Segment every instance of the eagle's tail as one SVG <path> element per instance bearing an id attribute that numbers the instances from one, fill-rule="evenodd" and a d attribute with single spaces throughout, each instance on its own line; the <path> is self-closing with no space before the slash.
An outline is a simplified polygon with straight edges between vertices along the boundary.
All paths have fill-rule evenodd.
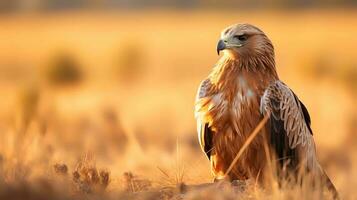
<path id="1" fill-rule="evenodd" d="M 331 194 L 332 194 L 333 198 L 333 199 L 338 200 L 340 199 L 339 195 L 337 191 L 337 190 L 332 182 L 324 170 L 322 170 L 322 181 L 324 182 L 322 182 Z"/>

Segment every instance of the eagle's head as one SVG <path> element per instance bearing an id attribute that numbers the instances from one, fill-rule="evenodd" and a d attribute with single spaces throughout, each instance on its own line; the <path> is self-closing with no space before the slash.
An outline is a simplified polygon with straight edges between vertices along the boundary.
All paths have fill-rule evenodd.
<path id="1" fill-rule="evenodd" d="M 218 55 L 222 50 L 225 55 L 230 57 L 234 59 L 245 59 L 243 58 L 250 59 L 263 58 L 270 59 L 274 60 L 274 49 L 272 44 L 268 37 L 265 34 L 265 33 L 258 28 L 252 25 L 248 24 L 235 24 L 224 29 L 221 33 L 220 39 L 217 46 L 217 51 Z"/>

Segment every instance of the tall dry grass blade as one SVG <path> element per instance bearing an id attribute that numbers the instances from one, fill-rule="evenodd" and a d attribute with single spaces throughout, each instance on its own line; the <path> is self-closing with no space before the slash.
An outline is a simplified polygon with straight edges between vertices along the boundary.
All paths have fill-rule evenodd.
<path id="1" fill-rule="evenodd" d="M 174 185 L 176 184 L 175 182 L 177 181 L 173 180 L 172 179 L 169 174 L 159 167 L 157 165 L 157 169 L 160 170 L 158 171 L 162 173 L 163 177 L 160 177 L 164 180 L 161 182 L 160 180 L 160 184 L 162 184 L 163 181 L 165 183 L 163 183 L 166 187 L 168 183 L 169 186 L 170 185 Z"/>
<path id="2" fill-rule="evenodd" d="M 237 162 L 240 157 L 243 153 L 244 151 L 250 144 L 253 140 L 258 134 L 259 132 L 263 127 L 269 118 L 271 116 L 268 114 L 264 116 L 264 117 L 259 123 L 247 139 L 243 145 L 240 149 L 239 151 L 230 165 L 224 176 L 226 177 L 230 172 L 233 168 L 234 166 Z"/>
<path id="3" fill-rule="evenodd" d="M 270 152 L 265 132 L 263 135 L 264 139 L 264 149 L 266 157 L 267 167 L 267 173 L 265 174 L 267 177 L 265 184 L 270 186 L 273 193 L 273 197 L 277 197 L 278 192 L 278 188 L 277 177 L 276 170 L 277 172 L 277 167 L 275 162 L 272 162 L 272 158 Z"/>
<path id="4" fill-rule="evenodd" d="M 175 180 L 177 185 L 178 184 L 182 183 L 184 178 L 185 168 L 183 164 L 182 165 L 180 160 L 182 160 L 181 156 L 181 152 L 179 151 L 181 151 L 180 147 L 179 140 L 180 139 L 176 138 L 176 171 L 175 176 L 176 180 Z"/>
<path id="5" fill-rule="evenodd" d="M 180 171 L 179 160 L 179 150 L 180 152 L 179 146 L 179 142 L 177 137 L 176 140 L 176 170 L 177 170 L 175 174 L 175 180 L 177 185 L 179 182 Z"/>
<path id="6" fill-rule="evenodd" d="M 157 168 L 165 177 L 170 178 L 170 177 L 164 170 L 157 166 Z"/>

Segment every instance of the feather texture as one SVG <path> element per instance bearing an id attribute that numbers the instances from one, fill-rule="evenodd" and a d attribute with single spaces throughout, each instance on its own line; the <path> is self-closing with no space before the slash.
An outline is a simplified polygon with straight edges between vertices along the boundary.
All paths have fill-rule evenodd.
<path id="1" fill-rule="evenodd" d="M 312 136 L 312 132 L 310 126 L 310 117 L 306 108 L 292 91 L 285 84 L 280 81 L 276 81 L 266 89 L 261 99 L 260 109 L 262 114 L 265 115 L 269 113 L 271 116 L 269 127 L 270 133 L 270 140 L 272 147 L 275 151 L 277 158 L 282 165 L 289 163 L 290 168 L 304 167 L 310 171 L 319 170 L 318 164 L 316 156 L 315 144 Z"/>
<path id="2" fill-rule="evenodd" d="M 276 81 L 265 90 L 264 94 L 261 99 L 261 111 L 264 116 L 267 113 L 271 113 L 272 118 L 271 123 L 276 123 L 271 125 L 276 128 L 276 126 L 280 125 L 279 130 L 284 132 L 288 138 L 289 143 L 289 148 L 294 149 L 298 145 L 304 146 L 309 145 L 313 142 L 311 137 L 312 133 L 311 131 L 309 117 L 304 117 L 309 115 L 306 109 L 303 105 L 289 88 L 285 84 L 280 81 Z M 275 134 L 283 134 L 278 132 Z"/>

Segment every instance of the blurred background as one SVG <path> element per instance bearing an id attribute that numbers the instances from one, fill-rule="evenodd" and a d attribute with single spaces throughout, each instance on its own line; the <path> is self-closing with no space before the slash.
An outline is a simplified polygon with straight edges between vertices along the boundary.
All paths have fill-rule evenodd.
<path id="1" fill-rule="evenodd" d="M 95 159 L 96 165 L 110 171 L 112 189 L 120 181 L 124 172 L 134 173 L 156 182 L 181 182 L 198 183 L 212 180 L 208 161 L 198 146 L 193 110 L 195 94 L 200 81 L 206 77 L 218 58 L 215 50 L 220 31 L 230 24 L 248 22 L 261 28 L 271 39 L 275 47 L 277 68 L 281 79 L 291 87 L 309 109 L 319 157 L 328 174 L 345 197 L 356 198 L 352 190 L 357 183 L 357 109 L 356 105 L 357 91 L 357 0 L 351 0 L 302 0 L 239 1 L 227 0 L 77 0 L 0 0 L 0 144 L 0 175 L 5 183 L 28 181 L 51 174 L 53 166 L 65 164 L 70 170 L 77 167 L 79 158 L 91 154 Z"/>

